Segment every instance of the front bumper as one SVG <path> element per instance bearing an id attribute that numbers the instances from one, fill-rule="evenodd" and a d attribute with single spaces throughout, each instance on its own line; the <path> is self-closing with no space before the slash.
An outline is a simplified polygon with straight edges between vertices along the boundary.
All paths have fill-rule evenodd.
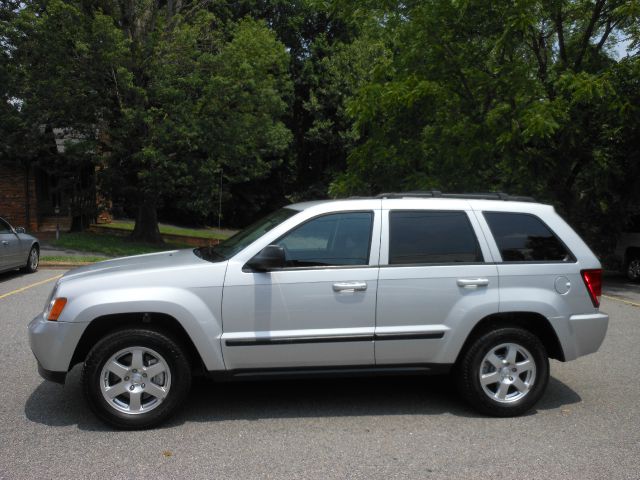
<path id="1" fill-rule="evenodd" d="M 565 352 L 566 360 L 571 360 L 581 356 L 596 352 L 600 347 L 605 337 L 608 328 L 609 316 L 604 313 L 599 312 L 597 313 L 589 314 L 573 315 L 569 317 L 569 328 L 572 334 L 574 341 L 574 352 Z"/>
<path id="2" fill-rule="evenodd" d="M 48 370 L 42 367 L 42 366 L 38 361 L 38 372 L 43 379 L 57 383 L 64 384 L 66 379 L 67 371 L 57 372 Z"/>
<path id="3" fill-rule="evenodd" d="M 32 320 L 28 327 L 30 346 L 38 363 L 38 369 L 41 376 L 48 380 L 63 382 L 64 377 L 71 366 L 71 361 L 77 345 L 87 325 L 83 323 L 52 321 L 44 320 L 41 314 Z"/>

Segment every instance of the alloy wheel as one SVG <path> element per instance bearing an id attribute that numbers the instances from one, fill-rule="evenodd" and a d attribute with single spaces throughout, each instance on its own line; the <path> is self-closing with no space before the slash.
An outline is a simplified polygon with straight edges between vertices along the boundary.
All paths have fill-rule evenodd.
<path id="1" fill-rule="evenodd" d="M 158 407 L 168 395 L 171 385 L 171 373 L 167 363 L 161 355 L 150 348 L 137 346 L 121 350 L 110 357 L 103 367 L 100 376 L 100 390 L 108 405 L 117 411 L 132 415 L 146 413 Z"/>
<path id="2" fill-rule="evenodd" d="M 527 395 L 533 386 L 536 378 L 536 367 L 534 359 L 530 352 L 522 346 L 515 343 L 503 343 L 489 350 L 480 364 L 479 378 L 484 393 L 493 400 L 500 403 L 510 403 L 518 401 Z"/>
<path id="3" fill-rule="evenodd" d="M 633 258 L 629 263 L 627 269 L 627 274 L 629 279 L 632 280 L 639 280 L 640 278 L 640 258 Z"/>

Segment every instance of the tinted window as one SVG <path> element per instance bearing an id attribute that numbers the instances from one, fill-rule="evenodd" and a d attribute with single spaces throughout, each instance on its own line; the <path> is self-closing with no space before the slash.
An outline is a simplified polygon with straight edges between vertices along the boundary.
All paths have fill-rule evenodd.
<path id="1" fill-rule="evenodd" d="M 480 262 L 482 258 L 474 231 L 465 212 L 417 211 L 391 211 L 390 216 L 390 233 L 389 264 L 449 263 L 458 262 Z"/>
<path id="2" fill-rule="evenodd" d="M 573 258 L 566 248 L 555 235 L 538 217 L 528 214 L 493 212 L 483 212 L 500 251 L 503 261 L 507 262 L 516 261 L 573 261 Z"/>
<path id="3" fill-rule="evenodd" d="M 313 219 L 294 229 L 275 243 L 285 248 L 287 267 L 319 266 L 362 265 L 368 264 L 373 215 L 371 212 L 352 212 L 326 215 Z"/>

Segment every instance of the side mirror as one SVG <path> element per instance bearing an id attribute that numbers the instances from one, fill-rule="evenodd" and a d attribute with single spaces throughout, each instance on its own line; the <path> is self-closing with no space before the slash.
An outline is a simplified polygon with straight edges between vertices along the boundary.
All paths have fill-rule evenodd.
<path id="1" fill-rule="evenodd" d="M 265 272 L 276 269 L 283 268 L 286 260 L 284 248 L 276 245 L 268 245 L 256 255 L 245 265 L 251 269 L 251 270 Z"/>
<path id="2" fill-rule="evenodd" d="M 25 228 L 23 227 L 17 227 L 14 229 L 16 234 L 24 234 L 25 232 Z"/>

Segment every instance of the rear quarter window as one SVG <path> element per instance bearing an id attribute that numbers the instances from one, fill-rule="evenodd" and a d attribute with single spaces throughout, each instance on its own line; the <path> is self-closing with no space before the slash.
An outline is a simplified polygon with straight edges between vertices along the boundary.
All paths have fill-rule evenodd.
<path id="1" fill-rule="evenodd" d="M 539 218 L 533 214 L 498 212 L 482 212 L 493 235 L 500 252 L 503 262 L 574 262 L 575 258 L 568 249 L 548 226 Z"/>

